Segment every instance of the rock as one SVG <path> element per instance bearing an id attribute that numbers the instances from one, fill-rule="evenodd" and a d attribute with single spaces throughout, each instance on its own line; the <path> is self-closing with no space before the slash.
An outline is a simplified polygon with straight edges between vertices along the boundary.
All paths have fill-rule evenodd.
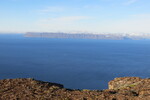
<path id="1" fill-rule="evenodd" d="M 10 79 L 0 80 L 0 100 L 150 100 L 150 79 L 142 79 L 138 77 L 123 77 L 121 78 L 116 78 L 113 80 L 109 82 L 109 89 L 103 90 L 89 90 L 85 89 L 83 90 L 79 90 L 65 89 L 61 84 L 46 82 L 35 80 L 30 78 L 24 79 L 26 78 L 14 79 Z"/>
<path id="2" fill-rule="evenodd" d="M 142 90 L 139 92 L 139 96 L 150 96 L 150 89 L 146 89 Z"/>
<path id="3" fill-rule="evenodd" d="M 136 77 L 123 77 L 121 78 L 116 78 L 108 83 L 109 90 L 110 89 L 119 89 L 127 87 L 131 87 L 136 85 L 140 83 L 141 79 L 142 78 Z"/>

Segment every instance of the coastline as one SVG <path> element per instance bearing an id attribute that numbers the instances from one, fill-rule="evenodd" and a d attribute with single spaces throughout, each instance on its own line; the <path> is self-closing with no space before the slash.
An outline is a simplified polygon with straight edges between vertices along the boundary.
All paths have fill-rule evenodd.
<path id="1" fill-rule="evenodd" d="M 67 89 L 63 87 L 63 85 L 55 83 L 45 82 L 29 78 L 8 79 L 0 80 L 0 99 L 5 100 L 30 100 L 55 100 L 146 100 L 150 99 L 150 79 L 142 79 L 138 77 L 123 77 L 119 78 L 116 78 L 108 83 L 108 85 L 109 89 L 103 90 L 89 90 L 85 89 L 81 90 L 75 89 Z"/>

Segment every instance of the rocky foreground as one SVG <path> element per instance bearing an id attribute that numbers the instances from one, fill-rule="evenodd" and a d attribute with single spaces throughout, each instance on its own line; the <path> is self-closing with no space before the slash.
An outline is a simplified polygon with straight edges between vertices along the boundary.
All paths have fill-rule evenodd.
<path id="1" fill-rule="evenodd" d="M 0 80 L 0 100 L 150 100 L 150 79 L 142 79 L 138 77 L 125 77 L 121 78 L 116 78 L 113 80 L 109 82 L 109 89 L 103 90 L 76 90 L 66 89 L 60 84 L 45 82 L 40 81 L 28 78 L 26 79 L 10 79 Z"/>

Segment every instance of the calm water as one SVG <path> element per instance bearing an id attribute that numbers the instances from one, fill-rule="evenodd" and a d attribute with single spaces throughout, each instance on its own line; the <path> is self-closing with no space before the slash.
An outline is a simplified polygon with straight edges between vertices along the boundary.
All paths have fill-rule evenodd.
<path id="1" fill-rule="evenodd" d="M 0 35 L 0 79 L 9 78 L 30 78 L 28 77 L 34 78 L 40 80 L 54 82 L 63 84 L 66 88 L 81 89 L 106 89 L 108 81 L 109 81 L 116 77 L 132 76 L 136 76 L 144 78 L 150 77 L 150 40 L 90 40 L 82 39 L 84 40 L 78 39 L 58 39 L 36 38 L 26 38 L 21 35 Z"/>

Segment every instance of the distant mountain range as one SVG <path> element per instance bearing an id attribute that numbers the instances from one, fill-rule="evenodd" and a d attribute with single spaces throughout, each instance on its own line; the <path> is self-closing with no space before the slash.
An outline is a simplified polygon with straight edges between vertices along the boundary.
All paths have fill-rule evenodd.
<path id="1" fill-rule="evenodd" d="M 80 32 L 65 33 L 63 32 L 29 32 L 27 33 L 23 36 L 28 37 L 38 37 L 53 38 L 69 38 L 84 39 L 111 39 L 115 40 L 130 39 L 136 40 L 141 39 L 150 39 L 150 34 L 142 33 L 96 33 Z"/>

